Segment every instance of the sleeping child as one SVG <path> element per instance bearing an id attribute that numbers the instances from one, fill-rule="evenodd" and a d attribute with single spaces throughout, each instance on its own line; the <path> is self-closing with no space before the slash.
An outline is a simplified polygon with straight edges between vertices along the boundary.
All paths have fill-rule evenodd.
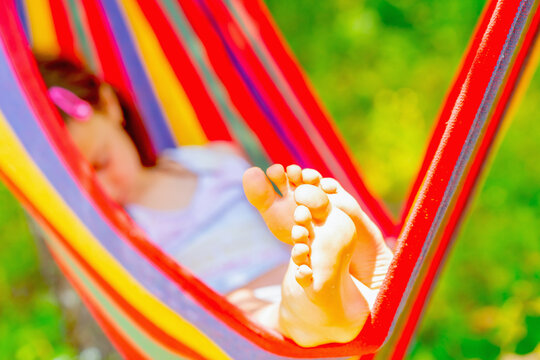
<path id="1" fill-rule="evenodd" d="M 357 203 L 333 178 L 322 178 L 318 171 L 292 166 L 273 165 L 264 172 L 258 168 L 251 168 L 239 149 L 227 142 L 214 142 L 204 146 L 185 146 L 163 152 L 153 166 L 143 166 L 135 145 L 123 127 L 126 121 L 118 96 L 112 88 L 78 65 L 62 59 L 38 60 L 38 65 L 48 90 L 49 97 L 59 110 L 73 142 L 92 166 L 99 184 L 107 195 L 121 205 L 148 235 L 152 242 L 261 324 L 280 332 L 302 346 L 312 346 L 333 342 L 348 342 L 358 335 L 369 313 L 372 300 L 382 283 L 392 258 L 392 253 L 385 243 L 382 234 Z M 281 196 L 274 191 L 274 185 L 279 189 Z"/>

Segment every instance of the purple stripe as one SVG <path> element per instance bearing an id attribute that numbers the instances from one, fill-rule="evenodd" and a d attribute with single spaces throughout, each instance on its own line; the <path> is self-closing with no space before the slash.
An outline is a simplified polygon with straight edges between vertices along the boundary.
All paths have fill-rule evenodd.
<path id="1" fill-rule="evenodd" d="M 138 108 L 154 145 L 158 151 L 158 153 L 167 148 L 176 147 L 176 143 L 171 133 L 164 115 L 160 107 L 157 99 L 136 48 L 125 18 L 116 1 L 104 0 L 100 2 L 104 10 L 103 13 L 106 17 L 111 28 L 114 37 L 114 41 L 122 56 L 122 61 L 127 73 L 134 92 Z"/>
<path id="2" fill-rule="evenodd" d="M 26 36 L 27 41 L 31 41 L 30 35 L 30 31 L 27 16 L 25 7 L 24 2 L 24 0 L 14 0 L 15 5 L 18 17 L 20 20 L 23 26 L 22 27 L 25 33 L 25 38 Z"/>
<path id="3" fill-rule="evenodd" d="M 222 43 L 231 62 L 252 95 L 255 101 L 283 142 L 288 147 L 289 151 L 295 158 L 300 166 L 304 167 L 308 165 L 300 150 L 291 139 L 281 124 L 279 119 L 273 111 L 271 106 L 267 102 L 259 89 L 248 73 L 247 66 L 244 66 L 240 58 L 236 56 L 234 51 L 227 42 L 225 37 L 221 31 L 217 22 L 203 0 L 195 0 L 205 14 Z"/>

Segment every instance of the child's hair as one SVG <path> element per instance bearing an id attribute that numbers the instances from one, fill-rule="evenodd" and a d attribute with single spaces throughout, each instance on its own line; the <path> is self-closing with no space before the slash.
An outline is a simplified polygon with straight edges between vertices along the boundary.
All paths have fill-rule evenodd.
<path id="1" fill-rule="evenodd" d="M 90 104 L 94 108 L 99 109 L 102 105 L 100 102 L 100 88 L 103 82 L 94 75 L 79 65 L 69 60 L 62 58 L 48 58 L 36 57 L 39 70 L 48 89 L 54 86 L 63 88 L 68 90 L 75 94 L 76 96 Z M 61 108 L 57 107 L 64 121 L 66 123 L 69 117 Z"/>
<path id="2" fill-rule="evenodd" d="M 80 64 L 64 58 L 52 58 L 35 55 L 38 67 L 42 77 L 48 89 L 54 86 L 60 87 L 70 91 L 78 97 L 90 104 L 92 108 L 99 109 L 103 106 L 100 95 L 100 88 L 104 83 L 99 78 L 83 67 Z M 151 165 L 155 163 L 155 155 L 152 150 L 147 146 L 150 142 L 143 128 L 142 123 L 138 117 L 137 113 L 129 107 L 120 94 L 113 88 L 114 93 L 117 97 L 122 110 L 124 121 L 124 128 L 135 144 L 139 153 L 141 160 L 144 165 Z M 68 121 L 69 117 L 63 110 L 57 107 L 64 122 Z"/>

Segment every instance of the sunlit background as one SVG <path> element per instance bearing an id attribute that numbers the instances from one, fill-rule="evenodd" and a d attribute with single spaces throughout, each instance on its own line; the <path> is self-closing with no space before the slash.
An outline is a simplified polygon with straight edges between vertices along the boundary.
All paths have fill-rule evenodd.
<path id="1" fill-rule="evenodd" d="M 433 121 L 453 77 L 484 4 L 484 0 L 437 1 L 387 0 L 293 0 L 266 0 L 270 10 L 320 97 L 337 124 L 358 161 L 369 187 L 381 197 L 394 214 L 398 214 L 404 197 L 418 169 Z M 407 359 L 540 359 L 540 119 L 540 76 L 536 75 L 492 162 L 491 167 L 444 267 Z M 38 254 L 21 209 L 6 189 L 0 184 L 0 359 L 74 359 L 80 352 L 74 346 L 54 293 L 45 284 L 39 269 Z"/>

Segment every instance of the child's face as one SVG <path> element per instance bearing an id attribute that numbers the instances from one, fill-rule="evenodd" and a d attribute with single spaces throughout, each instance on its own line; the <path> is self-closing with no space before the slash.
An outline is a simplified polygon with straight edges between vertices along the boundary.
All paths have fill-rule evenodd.
<path id="1" fill-rule="evenodd" d="M 136 148 L 122 126 L 123 118 L 119 103 L 111 88 L 103 86 L 100 92 L 102 100 L 105 104 L 104 110 L 94 110 L 90 119 L 84 122 L 70 119 L 67 124 L 68 130 L 78 148 L 94 168 L 98 181 L 108 195 L 122 205 L 130 203 L 136 194 L 136 181 L 142 170 L 142 166 Z"/>

